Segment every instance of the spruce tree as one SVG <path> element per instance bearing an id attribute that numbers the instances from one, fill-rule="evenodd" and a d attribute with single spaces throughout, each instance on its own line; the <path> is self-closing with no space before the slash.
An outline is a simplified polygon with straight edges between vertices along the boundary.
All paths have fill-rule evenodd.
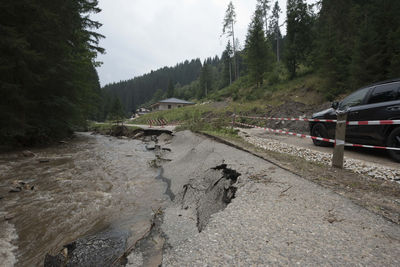
<path id="1" fill-rule="evenodd" d="M 261 15 L 265 25 L 265 33 L 267 33 L 269 27 L 268 26 L 268 12 L 270 9 L 270 0 L 257 0 L 257 9 L 259 9 L 261 13 Z"/>
<path id="2" fill-rule="evenodd" d="M 236 42 L 234 29 L 234 25 L 236 22 L 236 14 L 234 6 L 231 0 L 226 11 L 223 23 L 223 34 L 226 34 L 228 37 L 232 37 L 233 51 L 233 56 L 235 80 L 236 79 L 238 78 L 238 70 L 236 54 Z"/>
<path id="3" fill-rule="evenodd" d="M 112 104 L 108 119 L 112 121 L 119 122 L 123 120 L 125 116 L 125 113 L 122 105 L 118 97 L 114 97 L 113 104 Z"/>
<path id="4" fill-rule="evenodd" d="M 263 23 L 262 10 L 257 8 L 250 23 L 246 39 L 246 45 L 245 49 L 246 53 L 246 61 L 248 66 L 248 70 L 250 75 L 252 79 L 257 85 L 257 87 L 263 84 L 263 76 L 265 72 L 269 69 L 271 64 L 270 53 L 270 48 L 265 36 L 263 28 Z"/>
<path id="5" fill-rule="evenodd" d="M 207 97 L 207 96 L 210 91 L 211 90 L 213 77 L 212 76 L 212 67 L 209 62 L 208 64 L 205 60 L 200 76 L 200 86 L 198 94 L 198 98 L 200 98 Z"/>
<path id="6" fill-rule="evenodd" d="M 228 41 L 227 45 L 222 55 L 221 60 L 223 64 L 222 74 L 222 82 L 221 87 L 224 87 L 228 85 L 232 84 L 232 53 L 233 53 L 230 41 Z"/>
<path id="7" fill-rule="evenodd" d="M 168 83 L 167 94 L 167 98 L 171 98 L 174 97 L 174 86 L 172 80 L 170 79 Z"/>
<path id="8" fill-rule="evenodd" d="M 312 46 L 312 32 L 313 18 L 311 14 L 311 11 L 307 4 L 302 0 L 287 0 L 287 24 L 286 47 L 285 62 L 287 67 L 290 74 L 290 78 L 295 78 L 297 69 L 300 63 L 306 63 L 307 57 L 311 50 Z"/>
<path id="9" fill-rule="evenodd" d="M 282 38 L 279 24 L 279 20 L 281 11 L 278 1 L 276 1 L 273 8 L 272 13 L 270 17 L 270 21 L 267 35 L 272 42 L 273 43 L 273 47 L 275 47 L 274 51 L 276 51 L 277 62 L 281 61 L 280 60 L 280 50 L 281 40 Z"/>

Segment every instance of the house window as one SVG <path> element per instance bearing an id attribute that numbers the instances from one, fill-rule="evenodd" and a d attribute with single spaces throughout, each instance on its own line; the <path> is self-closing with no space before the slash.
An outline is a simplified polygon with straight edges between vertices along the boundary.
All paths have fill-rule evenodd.
<path id="1" fill-rule="evenodd" d="M 178 105 L 178 108 L 182 106 L 180 105 Z"/>
<path id="2" fill-rule="evenodd" d="M 168 109 L 171 109 L 171 105 L 168 105 Z"/>

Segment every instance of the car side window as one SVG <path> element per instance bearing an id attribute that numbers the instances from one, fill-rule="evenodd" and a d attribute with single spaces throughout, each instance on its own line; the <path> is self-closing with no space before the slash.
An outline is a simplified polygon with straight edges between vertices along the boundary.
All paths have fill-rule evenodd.
<path id="1" fill-rule="evenodd" d="M 362 104 L 363 101 L 365 97 L 371 88 L 370 87 L 368 88 L 361 89 L 348 96 L 342 101 L 340 103 L 338 108 L 341 110 L 342 110 L 348 107 L 356 106 Z"/>
<path id="2" fill-rule="evenodd" d="M 392 101 L 396 100 L 400 98 L 399 93 L 400 83 L 389 83 L 391 84 L 387 84 L 378 86 L 374 89 L 368 102 L 370 104 L 383 102 Z"/>

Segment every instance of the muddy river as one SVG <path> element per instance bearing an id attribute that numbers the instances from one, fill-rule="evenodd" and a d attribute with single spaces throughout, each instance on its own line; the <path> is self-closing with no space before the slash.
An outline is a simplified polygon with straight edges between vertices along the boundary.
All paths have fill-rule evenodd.
<path id="1" fill-rule="evenodd" d="M 7 266 L 42 266 L 46 252 L 55 254 L 65 245 L 80 237 L 106 230 L 104 229 L 130 232 L 130 240 L 136 240 L 148 227 L 153 211 L 168 204 L 171 198 L 165 193 L 167 185 L 162 179 L 157 179 L 158 171 L 148 165 L 155 158 L 155 154 L 147 150 L 143 142 L 136 140 L 128 140 L 85 133 L 78 133 L 73 141 L 48 148 L 32 150 L 34 156 L 26 157 L 19 153 L 0 154 L 0 262 Z"/>

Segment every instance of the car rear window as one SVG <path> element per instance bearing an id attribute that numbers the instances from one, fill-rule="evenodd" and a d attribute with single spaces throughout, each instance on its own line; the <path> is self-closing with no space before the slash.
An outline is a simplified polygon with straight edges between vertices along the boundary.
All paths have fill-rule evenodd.
<path id="1" fill-rule="evenodd" d="M 400 87 L 400 83 L 390 83 L 392 84 L 388 84 L 377 86 L 373 91 L 368 102 L 370 104 L 384 102 L 398 100 L 400 99 L 400 95 L 399 93 Z"/>

